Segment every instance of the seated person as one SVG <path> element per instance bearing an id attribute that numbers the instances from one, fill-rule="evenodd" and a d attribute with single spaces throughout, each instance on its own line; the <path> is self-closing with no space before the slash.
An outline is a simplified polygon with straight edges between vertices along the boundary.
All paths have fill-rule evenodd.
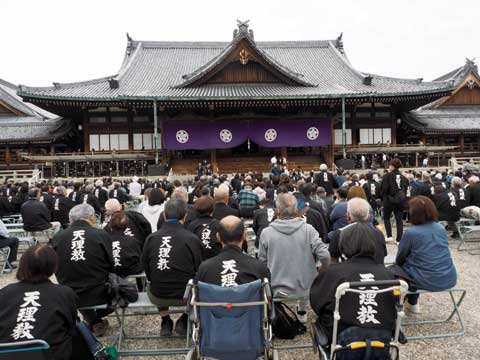
<path id="1" fill-rule="evenodd" d="M 164 210 L 164 205 L 165 197 L 163 189 L 155 188 L 151 190 L 149 195 L 148 204 L 142 208 L 142 214 L 145 218 L 150 224 L 151 229 L 152 233 L 156 232 L 158 228 L 159 217 Z"/>
<path id="2" fill-rule="evenodd" d="M 400 241 L 395 263 L 389 270 L 396 276 L 406 280 L 409 284 L 410 290 L 442 291 L 454 287 L 457 280 L 457 273 L 450 252 L 447 233 L 444 227 L 437 222 L 438 214 L 434 204 L 427 196 L 416 196 L 409 201 L 409 219 L 414 226 L 406 229 Z M 418 295 L 407 295 L 406 309 L 413 313 L 419 313 Z"/>
<path id="3" fill-rule="evenodd" d="M 204 195 L 197 199 L 194 205 L 194 209 L 197 213 L 197 218 L 190 223 L 187 229 L 196 235 L 201 240 L 202 250 L 202 259 L 204 260 L 212 257 L 218 254 L 222 247 L 217 238 L 217 233 L 219 225 L 219 221 L 213 218 L 214 205 L 214 200 L 208 195 Z"/>
<path id="4" fill-rule="evenodd" d="M 78 307 L 84 307 L 105 304 L 108 300 L 105 284 L 108 280 L 109 274 L 113 269 L 112 247 L 109 234 L 103 230 L 93 227 L 95 211 L 89 204 L 81 204 L 75 206 L 70 212 L 70 226 L 56 235 L 52 242 L 59 259 L 59 264 L 55 274 L 59 283 L 68 286 L 73 289 L 79 298 Z M 103 336 L 109 323 L 102 318 L 111 313 L 113 309 L 102 309 L 100 310 L 80 310 L 81 314 L 92 329 L 95 336 Z"/>
<path id="5" fill-rule="evenodd" d="M 56 188 L 56 193 L 58 193 L 54 196 L 53 203 L 53 213 L 52 217 L 53 221 L 56 221 L 60 223 L 64 229 L 68 227 L 69 223 L 69 213 L 72 208 L 76 205 L 71 199 L 66 196 L 66 190 L 64 186 L 60 186 Z"/>
<path id="6" fill-rule="evenodd" d="M 17 255 L 19 243 L 19 239 L 15 237 L 10 237 L 9 233 L 6 227 L 0 218 L 0 248 L 10 247 L 10 251 L 5 268 L 5 272 L 10 272 L 18 267 L 12 263 L 17 261 Z"/>
<path id="7" fill-rule="evenodd" d="M 75 325 L 77 314 L 76 302 L 77 298 L 73 290 L 69 287 L 52 283 L 49 279 L 56 269 L 58 260 L 57 255 L 53 249 L 45 245 L 36 245 L 27 249 L 20 260 L 19 269 L 16 276 L 19 282 L 8 285 L 0 290 L 0 337 L 0 342 L 12 342 L 39 339 L 45 340 L 50 346 L 51 352 L 49 359 L 58 360 L 70 359 L 72 355 L 72 335 Z"/>
<path id="8" fill-rule="evenodd" d="M 322 241 L 326 243 L 327 241 L 329 230 L 329 224 L 327 223 L 327 219 L 322 212 L 318 211 L 317 208 L 310 207 L 311 202 L 301 193 L 297 192 L 293 194 L 296 197 L 297 201 L 298 216 L 304 218 L 308 224 L 312 225 L 319 234 Z"/>
<path id="9" fill-rule="evenodd" d="M 41 196 L 40 190 L 37 188 L 30 189 L 28 194 L 29 198 L 21 207 L 21 211 L 24 230 L 30 232 L 40 232 L 45 231 L 50 240 L 60 229 L 62 225 L 58 222 L 51 222 L 51 213 L 43 202 L 39 200 Z"/>
<path id="10" fill-rule="evenodd" d="M 116 212 L 111 218 L 109 223 L 111 231 L 110 234 L 113 261 L 114 263 L 113 272 L 120 276 L 125 277 L 131 275 L 143 273 L 143 267 L 141 261 L 142 250 L 138 241 L 136 238 L 125 233 L 128 228 L 129 222 L 127 215 L 123 212 Z"/>
<path id="11" fill-rule="evenodd" d="M 432 198 L 438 212 L 438 221 L 447 221 L 449 229 L 453 231 L 452 238 L 458 238 L 459 236 L 458 229 L 456 223 L 460 218 L 460 209 L 458 199 L 453 191 L 450 190 L 441 184 L 434 187 L 435 193 Z"/>
<path id="12" fill-rule="evenodd" d="M 221 220 L 217 235 L 218 240 L 222 243 L 223 248 L 218 255 L 205 261 L 201 264 L 195 280 L 224 287 L 236 286 L 257 280 L 270 279 L 270 274 L 268 268 L 260 261 L 242 252 L 242 245 L 246 240 L 246 234 L 243 223 L 238 217 L 232 216 L 227 216 Z"/>
<path id="13" fill-rule="evenodd" d="M 134 211 L 128 210 L 123 212 L 122 206 L 117 199 L 110 199 L 105 203 L 106 219 L 106 224 L 103 229 L 111 234 L 111 219 L 113 215 L 119 212 L 123 213 L 127 216 L 128 222 L 127 227 L 124 232 L 125 235 L 135 238 L 139 245 L 142 250 L 146 237 L 151 234 L 151 227 L 149 222 L 141 213 Z"/>
<path id="14" fill-rule="evenodd" d="M 253 220 L 253 224 L 252 226 L 256 236 L 255 243 L 255 247 L 258 248 L 259 246 L 259 240 L 262 232 L 265 228 L 269 226 L 271 222 L 275 219 L 275 209 L 274 202 L 266 197 L 264 200 L 260 201 L 259 205 L 259 209 L 255 210 Z"/>
<path id="15" fill-rule="evenodd" d="M 258 258 L 268 267 L 272 275 L 271 285 L 275 296 L 292 297 L 307 297 L 311 285 L 317 274 L 319 268 L 327 268 L 330 262 L 330 256 L 327 245 L 322 242 L 317 231 L 302 218 L 298 217 L 297 200 L 293 195 L 287 193 L 277 194 L 276 207 L 277 219 L 262 231 L 260 238 Z M 297 312 L 302 322 L 306 322 L 306 302 L 302 300 L 298 305 Z"/>
<path id="16" fill-rule="evenodd" d="M 352 186 L 348 191 L 347 196 L 347 200 L 339 203 L 333 208 L 330 217 L 332 223 L 332 227 L 333 231 L 340 229 L 348 224 L 347 217 L 347 201 L 353 199 L 354 198 L 361 198 L 368 202 L 367 197 L 363 188 L 359 186 Z M 373 209 L 370 208 L 369 222 L 374 223 L 374 218 Z"/>
<path id="17" fill-rule="evenodd" d="M 157 306 L 162 317 L 161 336 L 168 336 L 172 335 L 173 322 L 168 313 L 168 306 L 183 306 L 183 297 L 188 280 L 194 278 L 202 259 L 202 248 L 200 240 L 196 235 L 186 229 L 183 224 L 186 216 L 186 203 L 181 200 L 171 200 L 165 204 L 164 215 L 165 221 L 160 229 L 147 238 L 143 250 L 142 261 L 149 284 L 147 291 L 150 301 Z M 186 335 L 187 329 L 187 314 L 183 314 L 176 324 L 175 331 L 180 335 Z"/>
<path id="18" fill-rule="evenodd" d="M 239 211 L 229 206 L 229 189 L 227 185 L 220 185 L 214 192 L 215 207 L 213 217 L 219 221 L 225 217 L 231 215 L 235 216 L 239 216 Z"/>
<path id="19" fill-rule="evenodd" d="M 187 205 L 187 210 L 186 216 L 184 222 L 184 228 L 188 228 L 189 224 L 198 216 L 192 205 L 189 204 L 189 194 L 186 188 L 182 186 L 175 188 L 171 196 L 171 200 L 180 200 L 184 201 Z M 159 217 L 157 227 L 158 230 L 162 227 L 165 218 L 163 212 Z"/>
<path id="20" fill-rule="evenodd" d="M 253 188 L 252 184 L 247 182 L 244 186 L 244 188 L 240 191 L 238 195 L 238 199 L 240 214 L 243 217 L 253 217 L 254 210 L 258 208 L 259 202 L 259 198 L 257 194 L 253 192 Z"/>
<path id="21" fill-rule="evenodd" d="M 129 197 L 124 190 L 124 189 L 121 188 L 121 184 L 118 182 L 116 182 L 112 185 L 114 186 L 112 190 L 109 193 L 109 198 L 112 199 L 116 199 L 122 204 L 123 204 L 129 200 Z"/>
<path id="22" fill-rule="evenodd" d="M 313 310 L 318 317 L 318 322 L 325 331 L 328 337 L 330 342 L 332 338 L 333 326 L 333 314 L 335 307 L 335 296 L 337 287 L 343 282 L 366 281 L 393 280 L 393 275 L 382 265 L 375 263 L 374 257 L 376 248 L 373 239 L 369 237 L 365 237 L 353 227 L 348 227 L 340 233 L 340 251 L 348 260 L 336 264 L 332 264 L 325 270 L 319 272 L 312 285 L 310 291 L 310 303 Z M 393 301 L 391 308 L 383 308 L 381 302 L 378 306 L 377 311 L 379 315 L 387 313 L 390 317 L 385 316 L 385 318 L 394 319 L 395 308 Z M 389 321 L 382 324 L 383 328 L 390 330 L 394 330 L 394 321 Z M 338 333 L 340 333 L 350 325 L 340 320 Z"/>
<path id="23" fill-rule="evenodd" d="M 385 239 L 383 233 L 377 229 L 369 222 L 371 206 L 366 200 L 359 198 L 353 198 L 347 202 L 347 220 L 349 225 L 335 231 L 332 234 L 329 246 L 329 251 L 332 258 L 332 262 L 339 262 L 339 260 L 347 260 L 341 255 L 339 243 L 341 234 L 343 230 L 352 227 L 361 233 L 366 237 L 370 237 L 374 241 L 375 249 L 374 261 L 378 264 L 384 264 L 384 259 L 387 254 Z"/>

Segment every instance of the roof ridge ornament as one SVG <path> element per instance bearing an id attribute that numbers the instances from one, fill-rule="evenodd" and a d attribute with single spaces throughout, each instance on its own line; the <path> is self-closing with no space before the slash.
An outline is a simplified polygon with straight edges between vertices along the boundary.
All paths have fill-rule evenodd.
<path id="1" fill-rule="evenodd" d="M 131 36 L 130 36 L 128 32 L 126 32 L 127 42 L 127 47 L 126 52 L 128 57 L 131 53 L 132 49 L 133 45 L 132 47 L 133 40 Z"/>
<path id="2" fill-rule="evenodd" d="M 237 19 L 237 23 L 238 29 L 235 29 L 233 34 L 233 38 L 244 37 L 248 37 L 252 39 L 253 41 L 254 37 L 253 30 L 249 29 L 249 24 L 250 20 L 242 21 Z"/>
<path id="3" fill-rule="evenodd" d="M 342 31 L 339 36 L 336 39 L 336 46 L 340 53 L 345 54 L 344 50 L 343 39 L 342 41 L 343 33 Z"/>

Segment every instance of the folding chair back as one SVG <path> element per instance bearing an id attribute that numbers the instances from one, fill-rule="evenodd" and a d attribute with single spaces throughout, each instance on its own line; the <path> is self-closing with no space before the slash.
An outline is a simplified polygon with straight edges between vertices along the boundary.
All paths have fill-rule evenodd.
<path id="1" fill-rule="evenodd" d="M 10 248 L 8 247 L 4 247 L 6 248 L 0 248 L 0 274 L 3 274 L 5 271 L 8 263 L 8 259 L 10 254 Z"/>
<path id="2" fill-rule="evenodd" d="M 51 358 L 48 343 L 43 340 L 27 340 L 29 341 L 6 343 L 0 343 L 0 360 L 47 360 Z"/>
<path id="3" fill-rule="evenodd" d="M 343 283 L 338 286 L 336 293 L 336 305 L 334 313 L 334 323 L 331 353 L 331 359 L 345 360 L 362 359 L 368 355 L 367 359 L 396 359 L 398 355 L 397 343 L 400 330 L 401 317 L 403 316 L 403 300 L 408 290 L 408 285 L 403 281 L 397 280 L 373 281 Z M 343 327 L 339 334 L 339 328 L 340 322 Z"/>
<path id="4" fill-rule="evenodd" d="M 201 356 L 212 357 L 219 359 L 229 359 L 248 360 L 255 359 L 263 353 L 265 348 L 265 340 L 262 334 L 262 321 L 265 302 L 262 281 L 258 280 L 253 282 L 235 287 L 223 287 L 199 282 L 197 286 L 198 294 L 198 301 L 194 306 L 199 306 L 200 330 L 200 350 Z"/>

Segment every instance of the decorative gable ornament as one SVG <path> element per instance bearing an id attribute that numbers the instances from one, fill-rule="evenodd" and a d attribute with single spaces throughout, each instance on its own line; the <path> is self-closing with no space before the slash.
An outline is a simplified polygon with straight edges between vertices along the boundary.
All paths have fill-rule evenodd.
<path id="1" fill-rule="evenodd" d="M 248 63 L 249 59 L 248 57 L 249 55 L 248 51 L 244 48 L 240 51 L 239 56 L 240 62 L 242 65 L 246 65 Z"/>

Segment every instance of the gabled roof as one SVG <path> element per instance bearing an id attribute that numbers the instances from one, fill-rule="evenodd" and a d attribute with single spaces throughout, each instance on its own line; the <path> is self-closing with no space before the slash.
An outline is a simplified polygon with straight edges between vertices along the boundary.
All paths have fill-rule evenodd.
<path id="1" fill-rule="evenodd" d="M 475 86 L 480 87 L 480 78 L 477 66 L 473 60 L 466 59 L 466 63 L 462 66 L 440 77 L 436 80 L 446 81 L 454 84 L 456 88 L 451 95 L 443 97 L 423 106 L 411 111 L 407 114 L 405 114 L 404 119 L 408 125 L 426 134 L 445 133 L 449 134 L 470 133 L 480 133 L 480 104 L 456 105 L 449 104 L 445 106 L 454 95 L 466 86 Z"/>
<path id="2" fill-rule="evenodd" d="M 113 76 L 82 82 L 63 84 L 56 84 L 52 87 L 20 87 L 19 95 L 25 98 L 33 99 L 87 101 L 155 100 L 164 101 L 261 100 L 302 99 L 326 99 L 346 97 L 369 97 L 434 96 L 438 93 L 446 94 L 452 89 L 448 82 L 426 82 L 416 79 L 404 79 L 387 77 L 360 72 L 353 68 L 344 52 L 341 39 L 317 41 L 285 41 L 267 42 L 255 41 L 252 33 L 241 21 L 232 42 L 174 42 L 134 41 L 129 36 L 123 63 L 118 73 Z M 261 58 L 280 74 L 290 80 L 289 83 L 241 84 L 204 84 L 196 85 L 195 81 L 200 79 L 215 68 L 239 41 L 247 41 L 257 52 Z"/>
<path id="3" fill-rule="evenodd" d="M 23 102 L 21 98 L 16 93 L 18 89 L 16 86 L 4 80 L 0 79 L 0 103 L 4 104 L 10 109 L 14 110 L 12 113 L 0 114 L 0 141 L 7 142 L 52 141 L 64 135 L 71 130 L 71 123 L 62 119 L 58 116 L 36 106 L 32 104 Z"/>

